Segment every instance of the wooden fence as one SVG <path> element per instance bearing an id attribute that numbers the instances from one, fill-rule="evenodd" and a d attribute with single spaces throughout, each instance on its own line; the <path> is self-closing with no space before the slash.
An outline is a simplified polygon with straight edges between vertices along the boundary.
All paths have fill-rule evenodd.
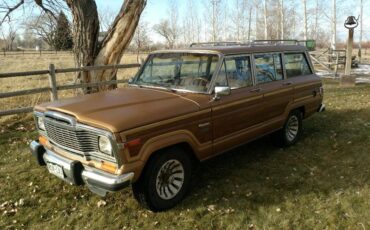
<path id="1" fill-rule="evenodd" d="M 0 99 L 34 94 L 46 92 L 50 92 L 50 101 L 58 100 L 58 90 L 65 90 L 82 88 L 106 85 L 111 85 L 121 83 L 127 83 L 127 80 L 117 80 L 107 81 L 95 83 L 86 83 L 71 85 L 57 85 L 56 74 L 63 73 L 82 72 L 98 70 L 113 69 L 119 69 L 136 68 L 140 67 L 140 64 L 123 64 L 117 65 L 95 66 L 91 66 L 76 68 L 59 69 L 55 69 L 54 63 L 50 65 L 48 70 L 43 70 L 23 72 L 5 73 L 0 73 L 0 79 L 19 77 L 33 76 L 40 75 L 48 75 L 49 83 L 50 87 L 36 88 L 16 91 L 12 92 L 0 93 Z M 0 116 L 12 115 L 22 113 L 32 112 L 33 107 L 26 107 L 24 108 L 20 108 L 8 110 L 0 111 Z"/>
<path id="2" fill-rule="evenodd" d="M 10 51 L 2 50 L 0 54 L 2 56 L 7 57 L 16 56 L 35 55 L 40 55 L 38 56 L 47 55 L 73 55 L 72 51 L 62 51 L 44 50 L 28 50 L 14 51 Z"/>

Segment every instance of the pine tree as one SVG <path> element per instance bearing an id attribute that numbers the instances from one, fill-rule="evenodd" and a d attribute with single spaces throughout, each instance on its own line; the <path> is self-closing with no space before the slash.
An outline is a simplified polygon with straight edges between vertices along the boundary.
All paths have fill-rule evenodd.
<path id="1" fill-rule="evenodd" d="M 72 49 L 73 45 L 73 41 L 72 37 L 70 24 L 65 14 L 61 11 L 58 17 L 54 41 L 54 46 L 56 50 L 68 50 Z"/>

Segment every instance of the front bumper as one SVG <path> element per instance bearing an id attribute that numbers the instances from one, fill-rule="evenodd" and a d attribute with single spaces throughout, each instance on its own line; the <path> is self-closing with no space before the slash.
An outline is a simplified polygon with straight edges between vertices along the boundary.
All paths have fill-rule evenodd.
<path id="1" fill-rule="evenodd" d="M 54 152 L 44 148 L 43 146 L 36 141 L 33 141 L 30 145 L 32 155 L 36 158 L 37 163 L 41 166 L 50 165 L 55 165 L 60 168 L 61 166 L 62 173 L 58 177 L 63 180 L 69 183 L 76 185 L 86 185 L 93 192 L 101 196 L 105 196 L 107 192 L 113 192 L 118 191 L 130 185 L 132 180 L 134 177 L 134 173 L 129 173 L 120 175 L 116 175 L 105 172 L 98 169 L 87 166 L 82 164 L 81 162 L 68 159 L 59 155 Z"/>

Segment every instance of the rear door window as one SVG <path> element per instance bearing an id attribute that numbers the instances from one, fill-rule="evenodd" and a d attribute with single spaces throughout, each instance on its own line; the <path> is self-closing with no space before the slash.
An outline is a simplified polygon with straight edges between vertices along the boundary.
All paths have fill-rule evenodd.
<path id="1" fill-rule="evenodd" d="M 254 55 L 255 67 L 255 74 L 258 85 L 259 84 L 265 83 L 273 81 L 282 80 L 283 78 L 283 71 L 281 58 L 281 54 L 256 54 Z"/>
<path id="2" fill-rule="evenodd" d="M 300 77 L 298 76 L 308 75 L 312 74 L 312 71 L 309 65 L 305 55 L 304 53 L 293 53 L 291 54 L 286 54 L 284 55 L 285 59 L 285 66 L 287 77 L 287 78 Z"/>
<path id="3" fill-rule="evenodd" d="M 226 57 L 223 63 L 221 68 L 216 82 L 216 86 L 228 86 L 232 89 L 240 88 L 245 87 L 252 86 L 253 82 L 251 69 L 250 56 L 236 56 L 234 57 Z"/>

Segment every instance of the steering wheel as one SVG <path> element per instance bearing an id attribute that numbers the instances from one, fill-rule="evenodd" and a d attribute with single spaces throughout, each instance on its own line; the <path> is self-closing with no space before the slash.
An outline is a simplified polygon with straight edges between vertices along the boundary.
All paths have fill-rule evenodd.
<path id="1" fill-rule="evenodd" d="M 192 85 L 199 86 L 205 86 L 207 85 L 209 81 L 208 80 L 201 77 L 196 77 L 198 78 L 194 78 L 192 81 Z"/>

